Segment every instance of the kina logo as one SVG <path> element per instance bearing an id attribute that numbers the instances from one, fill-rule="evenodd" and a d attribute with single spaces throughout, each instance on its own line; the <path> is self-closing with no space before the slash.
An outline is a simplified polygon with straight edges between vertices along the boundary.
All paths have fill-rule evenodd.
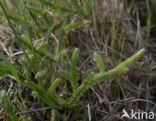
<path id="1" fill-rule="evenodd" d="M 121 119 L 127 119 L 125 118 L 130 119 L 141 120 L 145 119 L 146 120 L 152 120 L 156 119 L 156 116 L 154 112 L 146 112 L 139 110 L 136 111 L 132 109 L 129 114 L 124 108 L 122 111 L 123 113 L 121 117 Z"/>

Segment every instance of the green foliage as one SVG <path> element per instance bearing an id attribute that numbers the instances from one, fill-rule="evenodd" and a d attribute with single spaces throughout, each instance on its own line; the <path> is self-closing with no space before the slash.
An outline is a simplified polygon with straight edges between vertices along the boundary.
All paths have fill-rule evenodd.
<path id="1" fill-rule="evenodd" d="M 105 69 L 103 60 L 99 54 L 98 53 L 94 53 L 94 59 L 101 73 L 104 72 L 104 68 Z"/>
<path id="2" fill-rule="evenodd" d="M 85 0 L 85 11 L 87 15 L 90 15 L 91 11 L 92 5 L 93 0 Z"/>
<path id="3" fill-rule="evenodd" d="M 10 1 L 14 7 L 12 9 L 5 0 L 0 0 L 0 6 L 3 10 L 3 14 L 7 19 L 10 26 L 15 36 L 15 42 L 19 44 L 24 53 L 24 55 L 20 58 L 19 63 L 17 67 L 10 62 L 4 55 L 0 54 L 0 59 L 2 60 L 2 64 L 0 64 L 0 74 L 8 74 L 12 75 L 18 84 L 24 85 L 27 88 L 31 89 L 38 98 L 46 104 L 55 110 L 60 109 L 66 107 L 70 107 L 77 103 L 82 95 L 90 88 L 94 86 L 99 81 L 103 81 L 107 78 L 111 78 L 122 74 L 127 72 L 131 65 L 133 65 L 143 55 L 145 50 L 143 49 L 139 51 L 135 54 L 116 66 L 112 69 L 107 71 L 105 69 L 104 59 L 97 53 L 95 51 L 93 58 L 96 63 L 99 70 L 99 73 L 92 72 L 86 76 L 86 78 L 82 80 L 82 83 L 78 82 L 78 72 L 77 70 L 79 65 L 80 53 L 79 49 L 75 48 L 69 60 L 67 52 L 63 48 L 67 33 L 76 29 L 82 27 L 92 24 L 92 20 L 90 19 L 92 7 L 92 0 L 86 0 L 82 7 L 78 0 L 69 0 L 65 2 L 61 0 L 55 1 L 48 0 L 28 1 L 20 0 Z M 16 121 L 17 117 L 9 100 L 1 91 L 0 94 L 0 100 L 5 108 L 6 112 L 10 112 L 10 117 L 12 121 Z M 115 41 L 116 39 L 116 28 L 114 27 L 112 31 L 112 40 Z M 83 20 L 72 21 L 74 14 L 78 15 Z M 70 97 L 66 94 L 68 89 L 71 93 Z M 71 87 L 72 88 L 68 87 L 68 82 Z M 62 68 L 67 65 L 67 68 Z M 58 92 L 57 87 L 60 87 Z"/>
<path id="4" fill-rule="evenodd" d="M 2 100 L 2 104 L 4 108 L 6 111 L 4 115 L 4 117 L 8 117 L 5 119 L 9 120 L 7 119 L 9 118 L 10 121 L 19 121 L 17 116 L 14 111 L 14 108 L 10 102 L 8 98 L 4 92 L 5 91 L 1 91 L 0 94 L 0 100 Z"/>
<path id="5" fill-rule="evenodd" d="M 48 94 L 55 93 L 56 89 L 59 84 L 61 80 L 57 78 L 56 80 L 52 81 L 52 82 L 47 91 L 50 93 Z"/>
<path id="6" fill-rule="evenodd" d="M 136 62 L 143 54 L 144 53 L 144 49 L 141 50 L 137 52 L 137 53 L 130 57 L 126 60 L 118 65 L 112 69 L 106 72 L 102 71 L 100 73 L 96 74 L 92 73 L 88 75 L 86 79 L 84 80 L 80 86 L 78 86 L 78 84 L 75 79 L 76 79 L 76 74 L 77 76 L 76 69 L 76 64 L 79 56 L 78 51 L 78 49 L 75 49 L 72 57 L 72 61 L 76 61 L 71 63 L 73 64 L 70 66 L 74 66 L 71 73 L 73 77 L 71 81 L 70 81 L 72 86 L 73 86 L 74 91 L 72 97 L 66 100 L 64 100 L 56 99 L 58 98 L 53 96 L 49 94 L 54 92 L 50 92 L 50 91 L 54 91 L 56 88 L 56 87 L 60 81 L 58 79 L 53 82 L 47 92 L 38 85 L 31 81 L 26 81 L 27 88 L 28 87 L 32 89 L 32 90 L 36 91 L 40 98 L 46 103 L 53 108 L 57 108 L 66 107 L 73 105 L 76 101 L 77 102 L 80 97 L 88 88 L 93 86 L 95 84 L 100 80 L 101 81 L 105 80 L 107 78 L 116 76 L 127 72 L 129 67 L 130 66 Z M 99 55 L 95 54 L 95 58 L 97 62 L 97 64 L 102 63 L 99 61 L 102 61 Z M 100 66 L 99 69 L 102 69 Z"/>
<path id="7" fill-rule="evenodd" d="M 55 108 L 59 108 L 60 107 L 59 103 L 56 99 L 56 98 L 51 95 L 46 91 L 40 87 L 40 86 L 36 84 L 31 81 L 26 81 L 26 85 L 33 90 L 36 91 L 40 98 L 47 103 L 50 107 Z"/>
<path id="8" fill-rule="evenodd" d="M 19 84 L 21 81 L 19 77 L 18 71 L 17 70 L 11 63 L 4 55 L 0 54 L 0 58 L 3 62 L 4 63 L 0 65 L 0 74 L 5 74 L 3 73 L 11 74 Z"/>
<path id="9" fill-rule="evenodd" d="M 85 20 L 83 21 L 79 21 L 74 23 L 68 24 L 69 25 L 65 26 L 65 30 L 70 31 L 68 30 L 73 30 L 77 28 L 79 28 L 83 26 L 87 26 L 85 25 L 89 24 L 89 21 Z"/>
<path id="10" fill-rule="evenodd" d="M 2 98 L 5 96 L 6 92 L 5 90 L 1 90 L 0 93 L 0 104 L 2 104 Z"/>
<path id="11" fill-rule="evenodd" d="M 71 98 L 70 98 L 66 101 L 65 101 L 61 104 L 64 106 L 69 106 L 75 103 L 80 97 L 88 88 L 93 86 L 93 85 L 97 83 L 97 81 L 103 81 L 107 78 L 113 77 L 127 72 L 129 67 L 133 64 L 143 55 L 145 50 L 143 49 L 137 52 L 137 53 L 130 57 L 126 60 L 118 65 L 112 69 L 106 72 L 104 72 L 96 74 L 92 73 L 87 76 L 87 77 L 77 89 L 76 89 Z"/>
<path id="12" fill-rule="evenodd" d="M 71 66 L 70 77 L 72 89 L 74 90 L 78 88 L 78 84 L 77 75 L 77 65 L 79 57 L 79 50 L 76 48 L 73 53 L 71 60 Z"/>

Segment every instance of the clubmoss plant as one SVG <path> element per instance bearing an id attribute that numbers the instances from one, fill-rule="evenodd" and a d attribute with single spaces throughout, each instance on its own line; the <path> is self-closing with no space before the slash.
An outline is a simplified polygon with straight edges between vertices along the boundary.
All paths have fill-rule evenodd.
<path id="1" fill-rule="evenodd" d="M 127 59 L 110 70 L 106 71 L 104 62 L 102 61 L 104 60 L 96 51 L 93 55 L 93 58 L 99 70 L 98 72 L 92 72 L 88 74 L 85 78 L 80 81 L 78 77 L 79 59 L 81 58 L 80 54 L 80 50 L 77 48 L 67 54 L 65 50 L 69 48 L 65 46 L 68 40 L 67 34 L 75 30 L 81 28 L 95 25 L 96 35 L 98 40 L 102 40 L 103 36 L 100 36 L 98 24 L 96 24 L 96 15 L 93 19 L 92 16 L 94 9 L 93 1 L 87 0 L 81 4 L 79 0 L 56 0 L 52 1 L 48 0 L 37 0 L 31 1 L 27 0 L 7 0 L 12 4 L 8 4 L 6 0 L 0 0 L 0 15 L 6 18 L 14 36 L 13 40 L 14 40 L 16 45 L 22 50 L 23 54 L 17 59 L 17 63 L 15 64 L 12 63 L 10 58 L 7 58 L 4 54 L 0 54 L 0 75 L 5 75 L 3 74 L 11 75 L 13 83 L 18 86 L 17 92 L 21 94 L 21 98 L 17 102 L 18 95 L 15 99 L 15 97 L 3 92 L 4 91 L 0 92 L 0 104 L 3 106 L 5 115 L 10 111 L 10 120 L 14 121 L 18 120 L 15 112 L 19 111 L 16 106 L 11 103 L 13 99 L 15 103 L 23 103 L 25 98 L 22 94 L 26 90 L 22 90 L 21 87 L 24 87 L 24 89 L 28 90 L 28 95 L 34 98 L 33 102 L 38 99 L 37 103 L 41 106 L 46 105 L 45 104 L 52 108 L 52 112 L 55 116 L 55 111 L 62 108 L 71 107 L 80 101 L 80 97 L 90 88 L 97 84 L 99 82 L 105 81 L 105 79 L 115 77 L 122 74 L 126 73 L 133 64 L 144 55 L 145 50 L 143 49 L 139 50 L 138 52 Z M 118 36 L 115 22 L 112 26 L 111 43 L 111 48 L 115 48 L 114 43 Z M 121 41 L 119 41 L 119 45 L 123 46 L 118 50 L 122 50 L 124 44 L 122 37 Z M 74 20 L 76 15 L 81 20 Z M 27 104 L 24 110 L 22 108 L 21 111 L 27 110 Z M 30 99 L 29 103 L 33 104 Z M 67 64 L 67 68 L 63 67 Z M 98 42 L 102 44 L 102 41 Z M 71 37 L 71 42 L 73 39 Z M 89 40 L 91 39 L 85 38 Z"/>
<path id="2" fill-rule="evenodd" d="M 99 81 L 103 81 L 107 78 L 111 78 L 121 74 L 126 73 L 131 65 L 132 65 L 144 54 L 145 50 L 143 49 L 139 50 L 138 52 L 127 59 L 112 69 L 108 71 L 102 70 L 103 67 L 104 69 L 104 64 L 100 55 L 96 53 L 94 53 L 94 58 L 100 71 L 98 72 L 100 73 L 95 73 L 93 72 L 88 75 L 82 82 L 79 86 L 77 80 L 77 75 L 76 68 L 79 57 L 79 50 L 76 48 L 73 53 L 71 61 L 72 61 L 71 65 L 70 80 L 71 78 L 70 83 L 72 87 L 73 92 L 72 96 L 65 100 L 58 97 L 57 97 L 53 94 L 60 81 L 61 80 L 57 79 L 52 83 L 47 91 L 45 90 L 39 85 L 30 80 L 26 80 L 25 83 L 26 86 L 30 88 L 34 91 L 38 93 L 36 94 L 46 103 L 51 107 L 55 109 L 57 109 L 65 107 L 69 107 L 76 103 L 79 99 L 84 93 L 84 92 L 88 90 L 88 88 L 93 87 Z M 8 73 L 11 74 L 13 76 L 15 76 L 15 79 L 18 83 L 19 81 L 18 76 L 17 78 L 17 73 Z M 8 66 L 8 63 L 5 63 L 2 65 L 7 66 L 13 68 L 10 64 L 10 62 Z M 6 59 L 5 60 L 5 62 L 8 62 Z M 3 69 L 3 66 L 0 67 Z"/>

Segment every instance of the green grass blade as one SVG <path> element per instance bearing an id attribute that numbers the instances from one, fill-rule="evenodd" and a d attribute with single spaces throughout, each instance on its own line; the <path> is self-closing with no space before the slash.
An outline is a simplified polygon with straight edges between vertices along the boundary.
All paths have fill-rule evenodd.
<path id="1" fill-rule="evenodd" d="M 83 20 L 85 21 L 81 21 L 74 23 L 69 24 L 65 26 L 65 30 L 69 31 L 72 30 L 79 28 L 88 24 L 89 24 L 89 21 Z"/>
<path id="2" fill-rule="evenodd" d="M 59 108 L 60 108 L 59 102 L 56 100 L 56 97 L 54 97 L 48 93 L 48 92 L 43 89 L 38 85 L 30 81 L 26 81 L 26 85 L 34 91 L 36 91 L 39 97 L 52 108 L 56 108 L 54 109 Z"/>
<path id="3" fill-rule="evenodd" d="M 91 10 L 92 2 L 91 4 L 92 0 L 85 0 L 85 12 L 88 16 L 89 14 L 90 16 Z"/>
<path id="4" fill-rule="evenodd" d="M 19 121 L 17 116 L 16 115 L 14 111 L 14 109 L 12 105 L 9 101 L 8 97 L 6 96 L 5 96 L 2 98 L 3 102 L 3 106 L 6 111 L 7 115 L 9 114 L 10 120 L 11 121 Z"/>
<path id="5" fill-rule="evenodd" d="M 14 12 L 12 11 L 14 10 L 10 9 L 6 2 L 7 1 L 1 0 L 0 3 L 1 6 L 3 6 L 6 12 L 8 17 L 13 20 L 17 22 L 22 23 L 24 22 L 23 18 L 21 16 Z"/>
<path id="6" fill-rule="evenodd" d="M 3 100 L 2 100 L 5 95 L 6 95 L 6 91 L 4 90 L 0 90 L 0 105 L 1 105 Z"/>
<path id="7" fill-rule="evenodd" d="M 76 13 L 76 11 L 72 9 L 66 8 L 66 7 L 54 4 L 52 2 L 45 0 L 38 0 L 44 4 L 49 6 L 55 10 L 58 10 L 65 13 Z"/>
<path id="8" fill-rule="evenodd" d="M 21 81 L 19 77 L 19 75 L 18 72 L 15 67 L 11 63 L 8 59 L 6 59 L 4 55 L 0 54 L 0 59 L 2 59 L 3 62 L 2 65 L 0 66 L 0 71 L 2 71 L 2 73 L 8 73 L 11 74 L 15 79 L 17 81 L 17 83 L 20 83 Z M 1 72 L 0 73 L 1 73 Z"/>
<path id="9" fill-rule="evenodd" d="M 52 55 L 50 55 L 52 54 L 48 52 L 44 52 L 37 49 L 33 47 L 32 43 L 31 42 L 28 37 L 24 36 L 23 36 L 19 38 L 21 43 L 22 44 L 30 50 L 34 52 L 43 57 L 47 57 L 50 61 L 55 62 L 56 62 L 56 61 Z"/>

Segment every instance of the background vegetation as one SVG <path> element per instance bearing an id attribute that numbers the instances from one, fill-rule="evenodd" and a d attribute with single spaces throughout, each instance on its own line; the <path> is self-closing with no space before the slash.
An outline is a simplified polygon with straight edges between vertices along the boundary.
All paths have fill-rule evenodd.
<path id="1" fill-rule="evenodd" d="M 128 111 L 132 109 L 136 110 L 151 111 L 156 111 L 155 74 L 156 48 L 155 44 L 156 30 L 156 4 L 155 0 L 51 0 L 0 0 L 0 89 L 0 120 L 9 121 L 120 121 L 123 107 Z M 145 48 L 146 52 L 143 57 L 144 50 L 140 48 Z"/>

